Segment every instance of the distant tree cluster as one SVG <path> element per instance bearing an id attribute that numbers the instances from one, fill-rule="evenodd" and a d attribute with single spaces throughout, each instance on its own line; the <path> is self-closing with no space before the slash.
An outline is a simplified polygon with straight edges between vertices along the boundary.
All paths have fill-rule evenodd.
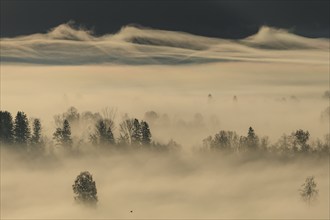
<path id="1" fill-rule="evenodd" d="M 12 149 L 16 148 L 23 149 L 29 152 L 40 152 L 44 150 L 46 145 L 54 145 L 60 147 L 68 152 L 76 152 L 75 146 L 86 145 L 90 143 L 97 148 L 105 150 L 131 149 L 142 149 L 158 151 L 172 151 L 180 149 L 180 145 L 172 140 L 167 144 L 161 144 L 152 140 L 151 130 L 147 122 L 126 116 L 119 125 L 119 138 L 115 137 L 114 131 L 116 127 L 114 122 L 115 110 L 107 108 L 100 113 L 84 112 L 81 115 L 76 108 L 70 107 L 65 113 L 56 115 L 54 117 L 56 127 L 52 138 L 53 142 L 47 143 L 42 136 L 42 127 L 40 119 L 35 119 L 30 122 L 24 112 L 18 112 L 14 120 L 10 112 L 6 111 L 0 111 L 0 141 L 1 145 L 9 146 L 13 146 Z M 76 129 L 83 135 L 89 134 L 86 140 L 81 137 L 74 136 L 72 132 Z M 29 127 L 32 123 L 32 129 Z"/>
<path id="2" fill-rule="evenodd" d="M 298 153 L 315 153 L 326 154 L 330 152 L 329 141 L 329 135 L 326 136 L 324 142 L 318 139 L 310 145 L 309 141 L 310 136 L 309 132 L 300 129 L 293 132 L 289 135 L 283 135 L 276 143 L 271 145 L 267 136 L 261 138 L 257 135 L 252 127 L 249 127 L 248 131 L 246 136 L 239 136 L 236 132 L 232 131 L 228 131 L 222 130 L 213 136 L 209 136 L 203 140 L 203 150 L 219 150 L 225 152 L 234 152 L 238 153 L 243 152 L 247 152 L 260 151 L 276 153 L 291 156 Z"/>
<path id="3" fill-rule="evenodd" d="M 139 120 L 135 118 L 136 119 L 126 119 L 119 125 L 120 127 L 120 131 L 119 129 L 120 134 L 119 143 L 123 145 L 127 145 L 139 147 L 140 146 L 150 146 L 151 142 L 151 134 L 149 126 L 147 122 L 143 121 L 139 122 Z"/>
<path id="4" fill-rule="evenodd" d="M 18 111 L 14 119 L 9 111 L 0 111 L 0 144 L 6 146 L 12 146 L 11 149 L 17 149 L 24 150 L 30 153 L 44 153 L 47 146 L 58 146 L 68 152 L 79 152 L 80 146 L 89 145 L 95 146 L 95 149 L 111 150 L 130 149 L 141 149 L 164 152 L 179 151 L 182 147 L 172 139 L 166 144 L 158 143 L 152 140 L 152 133 L 149 125 L 146 121 L 135 118 L 124 117 L 117 129 L 114 121 L 117 110 L 106 108 L 100 113 L 84 112 L 80 114 L 76 108 L 70 107 L 67 112 L 54 116 L 55 124 L 57 127 L 53 133 L 52 142 L 47 141 L 42 134 L 43 131 L 40 119 L 29 119 L 24 112 Z M 326 136 L 324 141 L 317 139 L 311 142 L 309 132 L 300 129 L 293 132 L 289 135 L 284 134 L 276 143 L 270 144 L 268 136 L 261 137 L 257 135 L 252 127 L 249 127 L 246 135 L 239 135 L 234 131 L 221 130 L 213 136 L 209 136 L 203 140 L 203 149 L 207 151 L 218 151 L 239 153 L 260 151 L 273 153 L 290 156 L 300 153 L 318 153 L 324 155 L 329 154 L 329 150 L 330 134 Z M 157 120 L 159 117 L 157 113 L 150 111 L 145 114 L 146 120 Z M 194 120 L 194 125 L 199 125 L 203 128 L 202 115 L 196 114 Z M 73 135 L 73 129 L 77 130 L 78 137 Z M 85 140 L 82 136 L 86 136 Z"/>
<path id="5" fill-rule="evenodd" d="M 0 111 L 0 145 L 12 145 L 21 150 L 25 150 L 29 152 L 39 152 L 43 150 L 43 142 L 41 134 L 42 128 L 41 123 L 39 119 L 34 119 L 32 122 L 32 135 L 31 132 L 30 123 L 27 116 L 24 112 L 18 111 L 14 119 L 13 118 L 10 112 L 6 111 Z"/>

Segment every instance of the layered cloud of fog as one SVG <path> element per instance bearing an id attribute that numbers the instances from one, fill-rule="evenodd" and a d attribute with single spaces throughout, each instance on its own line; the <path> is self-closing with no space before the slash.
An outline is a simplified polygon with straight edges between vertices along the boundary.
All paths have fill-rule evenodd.
<path id="1" fill-rule="evenodd" d="M 160 218 L 211 219 L 325 219 L 329 218 L 329 174 L 328 161 L 308 158 L 299 158 L 287 160 L 251 158 L 247 155 L 243 158 L 219 154 L 193 155 L 170 155 L 135 153 L 104 155 L 85 156 L 81 158 L 53 158 L 29 161 L 2 149 L 1 160 L 1 219 L 97 219 L 101 218 L 112 219 L 156 219 Z M 76 177 L 81 171 L 90 170 L 96 183 L 99 201 L 96 209 L 83 207 L 74 203 L 72 185 Z M 298 191 L 304 182 L 306 177 L 314 175 L 319 195 L 316 202 L 309 206 L 301 199 Z"/>
<path id="2" fill-rule="evenodd" d="M 64 65 L 99 64 L 128 64 L 132 65 L 139 64 L 187 64 L 196 63 L 253 61 L 254 62 L 279 62 L 324 64 L 328 62 L 329 39 L 311 39 L 296 35 L 285 30 L 268 27 L 261 27 L 258 33 L 252 36 L 239 40 L 218 39 L 192 35 L 187 33 L 149 29 L 135 26 L 125 26 L 118 33 L 101 36 L 96 36 L 90 31 L 73 27 L 69 22 L 54 28 L 47 33 L 1 39 L 1 62 Z"/>

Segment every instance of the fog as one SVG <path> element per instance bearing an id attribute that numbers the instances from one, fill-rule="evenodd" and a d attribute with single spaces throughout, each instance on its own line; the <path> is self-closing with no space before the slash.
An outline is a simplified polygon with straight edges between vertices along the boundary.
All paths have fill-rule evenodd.
<path id="1" fill-rule="evenodd" d="M 302 219 L 327 218 L 329 209 L 329 174 L 328 161 L 303 158 L 288 161 L 272 159 L 241 158 L 232 156 L 218 154 L 214 155 L 171 155 L 135 153 L 104 155 L 75 158 L 63 158 L 59 160 L 35 161 L 33 163 L 15 158 L 7 152 L 2 151 L 1 178 L 2 219 L 14 219 L 83 218 L 190 218 L 293 218 Z M 74 203 L 72 190 L 71 186 L 76 176 L 83 170 L 89 170 L 93 175 L 98 191 L 99 202 L 96 209 L 83 207 Z M 316 203 L 309 207 L 300 199 L 298 191 L 306 176 L 315 175 L 320 194 Z"/>
<path id="2" fill-rule="evenodd" d="M 117 126 L 125 112 L 131 117 L 143 119 L 146 111 L 155 111 L 161 117 L 167 113 L 168 121 L 160 120 L 150 124 L 154 139 L 166 141 L 172 137 L 182 144 L 192 145 L 199 144 L 204 137 L 216 133 L 221 129 L 228 130 L 234 130 L 241 134 L 246 134 L 248 127 L 252 126 L 258 134 L 268 136 L 275 141 L 284 133 L 289 133 L 297 129 L 305 129 L 310 131 L 312 137 L 323 137 L 328 131 L 328 125 L 327 120 L 322 119 L 321 114 L 329 105 L 327 99 L 322 98 L 323 94 L 328 88 L 328 65 L 292 64 L 244 63 L 220 63 L 200 65 L 176 66 L 99 66 L 53 66 L 1 65 L 2 92 L 1 101 L 1 108 L 14 113 L 20 110 L 25 111 L 30 117 L 41 118 L 44 125 L 44 132 L 50 136 L 56 128 L 52 117 L 67 110 L 70 106 L 74 106 L 81 112 L 89 110 L 95 112 L 101 112 L 104 107 L 117 108 Z M 197 120 L 195 116 L 198 112 L 203 117 Z M 233 101 L 233 96 L 237 96 L 237 102 Z M 212 98 L 208 98 L 208 94 L 212 94 Z"/>
<path id="3" fill-rule="evenodd" d="M 325 155 L 318 157 L 307 155 L 290 158 L 267 154 L 229 154 L 201 151 L 203 139 L 222 130 L 234 130 L 240 135 L 246 135 L 250 125 L 260 137 L 269 136 L 271 143 L 275 143 L 283 134 L 289 134 L 298 129 L 309 130 L 311 137 L 310 142 L 329 134 L 329 99 L 323 95 L 329 90 L 329 39 L 311 39 L 302 37 L 281 29 L 262 27 L 258 33 L 245 39 L 237 40 L 208 38 L 189 34 L 128 26 L 118 33 L 95 37 L 91 31 L 74 28 L 68 24 L 63 24 L 47 32 L 13 38 L 1 39 L 1 109 L 11 112 L 14 118 L 17 111 L 23 111 L 31 118 L 40 118 L 42 123 L 42 135 L 50 140 L 56 128 L 53 116 L 64 112 L 73 105 L 81 113 L 86 111 L 101 112 L 105 107 L 116 111 L 114 135 L 118 138 L 118 125 L 126 115 L 149 123 L 153 141 L 165 143 L 173 139 L 183 147 L 178 153 L 125 151 L 104 154 L 95 150 L 85 142 L 86 152 L 73 156 L 63 154 L 60 146 L 55 146 L 54 152 L 31 159 L 28 155 L 13 152 L 1 145 L 1 219 L 65 219 L 128 218 L 135 219 L 158 218 L 176 218 L 287 219 L 329 219 L 329 156 Z M 73 199 L 72 185 L 77 175 L 86 169 L 92 174 L 97 186 L 99 201 L 95 209 L 77 205 Z M 319 193 L 317 201 L 310 206 L 301 200 L 298 190 L 308 176 L 315 176 Z M 79 140 L 86 128 L 72 126 L 72 135 Z M 148 118 L 146 112 L 155 111 L 159 118 Z M 80 147 L 76 141 L 74 147 Z"/>

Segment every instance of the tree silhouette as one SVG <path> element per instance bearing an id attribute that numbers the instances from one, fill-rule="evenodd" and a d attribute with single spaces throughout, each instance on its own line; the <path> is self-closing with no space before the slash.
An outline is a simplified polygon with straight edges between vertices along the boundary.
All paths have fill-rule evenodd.
<path id="1" fill-rule="evenodd" d="M 141 121 L 141 136 L 142 134 L 141 141 L 142 145 L 144 145 L 149 146 L 151 142 L 151 137 L 152 137 L 148 123 L 144 121 Z"/>
<path id="2" fill-rule="evenodd" d="M 315 200 L 318 194 L 318 190 L 316 189 L 317 185 L 315 181 L 313 176 L 309 177 L 307 177 L 304 184 L 303 183 L 300 190 L 300 194 L 302 198 L 302 199 L 308 203 L 308 206 L 314 200 Z"/>
<path id="3" fill-rule="evenodd" d="M 81 203 L 89 205 L 94 205 L 98 202 L 97 191 L 95 181 L 94 182 L 92 176 L 88 171 L 84 171 L 79 174 L 76 178 L 73 185 L 72 186 L 74 194 L 76 194 L 75 199 L 78 203 Z"/>
<path id="4" fill-rule="evenodd" d="M 31 144 L 39 144 L 41 141 L 41 123 L 39 119 L 34 119 L 33 124 L 33 129 L 32 129 L 33 131 L 31 139 Z"/>
<path id="5" fill-rule="evenodd" d="M 246 142 L 248 149 L 253 150 L 257 149 L 259 145 L 259 139 L 257 135 L 255 133 L 253 128 L 251 127 L 249 127 L 248 133 L 247 137 Z"/>
<path id="6" fill-rule="evenodd" d="M 131 137 L 131 141 L 132 145 L 138 146 L 141 145 L 141 141 L 142 135 L 141 130 L 141 126 L 138 119 L 134 119 L 133 122 L 132 133 Z"/>
<path id="7" fill-rule="evenodd" d="M 103 120 L 99 120 L 96 125 L 95 128 L 96 128 L 96 132 L 94 136 L 96 139 L 96 144 L 104 145 L 108 145 L 109 144 L 114 145 L 115 143 L 114 136 L 113 134 L 110 125 L 108 128 L 105 121 Z"/>
<path id="8" fill-rule="evenodd" d="M 229 150 L 231 147 L 231 145 L 228 133 L 227 132 L 222 130 L 214 136 L 214 138 L 213 142 L 211 146 L 213 148 L 224 150 Z"/>
<path id="9" fill-rule="evenodd" d="M 13 120 L 10 112 L 6 111 L 0 111 L 0 144 L 9 144 L 13 143 Z"/>
<path id="10" fill-rule="evenodd" d="M 310 135 L 308 131 L 304 131 L 300 129 L 293 133 L 292 134 L 293 138 L 294 136 L 294 147 L 295 151 L 297 151 L 299 150 L 298 146 L 299 148 L 300 146 L 300 151 L 304 152 L 308 152 L 310 148 L 310 147 L 307 143 L 308 140 Z"/>
<path id="11" fill-rule="evenodd" d="M 67 148 L 67 149 L 71 149 L 72 145 L 71 132 L 70 124 L 69 124 L 68 120 L 65 119 L 63 123 L 63 127 L 61 128 L 57 128 L 53 135 L 53 137 L 57 143 L 58 144 L 63 146 Z"/>
<path id="12" fill-rule="evenodd" d="M 34 119 L 33 122 L 33 127 L 32 131 L 33 131 L 31 139 L 31 150 L 35 152 L 39 152 L 42 150 L 42 145 L 43 145 L 41 137 L 41 133 L 42 129 L 40 120 L 38 119 Z"/>
<path id="13" fill-rule="evenodd" d="M 29 123 L 27 117 L 25 113 L 19 111 L 16 116 L 15 119 L 14 124 L 14 128 L 13 130 L 15 143 L 19 144 L 20 145 L 27 145 L 30 137 L 30 130 Z"/>

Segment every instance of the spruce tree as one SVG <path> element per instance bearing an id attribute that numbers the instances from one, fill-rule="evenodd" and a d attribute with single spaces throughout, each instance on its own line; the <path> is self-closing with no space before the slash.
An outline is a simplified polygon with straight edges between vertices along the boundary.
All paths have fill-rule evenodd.
<path id="1" fill-rule="evenodd" d="M 0 111 L 0 144 L 9 144 L 13 143 L 13 120 L 10 112 L 6 111 Z"/>
<path id="2" fill-rule="evenodd" d="M 38 119 L 34 119 L 33 123 L 33 127 L 32 131 L 33 131 L 31 139 L 31 150 L 34 152 L 40 152 L 42 149 L 43 145 L 41 137 L 41 133 L 42 129 L 40 120 Z"/>
<path id="3" fill-rule="evenodd" d="M 113 144 L 111 145 L 115 144 L 114 136 L 113 134 L 110 126 L 107 127 L 107 123 L 103 120 L 99 120 L 96 125 L 96 134 L 94 135 L 96 143 L 98 142 L 98 143 L 102 145 Z"/>
<path id="4" fill-rule="evenodd" d="M 27 117 L 25 113 L 19 111 L 16 116 L 15 118 L 14 127 L 14 139 L 16 144 L 23 145 L 27 145 L 30 137 L 30 130 L 29 123 Z"/>
<path id="5" fill-rule="evenodd" d="M 31 144 L 40 144 L 41 140 L 41 123 L 39 119 L 34 119 L 33 124 L 33 129 L 32 129 L 33 131 L 31 139 Z"/>
<path id="6" fill-rule="evenodd" d="M 71 147 L 72 145 L 71 132 L 71 128 L 69 123 L 68 120 L 64 120 L 63 125 L 63 142 L 65 146 Z"/>
<path id="7" fill-rule="evenodd" d="M 99 120 L 96 125 L 95 128 L 96 126 L 96 136 L 98 139 L 99 144 L 104 144 L 106 141 L 106 133 L 107 131 L 106 126 L 103 120 Z"/>
<path id="8" fill-rule="evenodd" d="M 107 143 L 111 144 L 112 145 L 116 144 L 115 143 L 115 141 L 114 136 L 112 132 L 111 127 L 108 127 L 106 134 L 106 139 Z"/>
<path id="9" fill-rule="evenodd" d="M 144 121 L 141 121 L 141 141 L 142 145 L 144 145 L 149 146 L 151 142 L 151 137 L 152 137 L 149 127 L 148 123 Z"/>
<path id="10" fill-rule="evenodd" d="M 249 127 L 247 138 L 246 141 L 247 141 L 246 145 L 247 144 L 248 149 L 253 150 L 257 149 L 259 145 L 259 139 L 257 135 L 255 133 L 253 128 L 251 127 Z"/>
<path id="11" fill-rule="evenodd" d="M 53 138 L 56 140 L 57 144 L 61 145 L 69 149 L 72 147 L 71 130 L 69 122 L 65 119 L 63 123 L 63 128 L 57 128 L 53 135 Z"/>
<path id="12" fill-rule="evenodd" d="M 133 127 L 132 131 L 131 140 L 132 145 L 140 145 L 141 143 L 142 134 L 141 133 L 141 126 L 138 120 L 139 119 L 134 119 L 133 123 Z"/>

